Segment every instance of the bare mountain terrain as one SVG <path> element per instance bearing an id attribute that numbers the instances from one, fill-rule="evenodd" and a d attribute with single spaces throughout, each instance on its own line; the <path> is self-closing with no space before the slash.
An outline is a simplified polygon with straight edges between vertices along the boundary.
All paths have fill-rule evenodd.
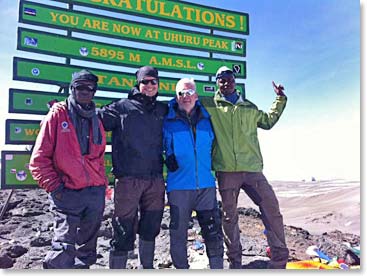
<path id="1" fill-rule="evenodd" d="M 0 268 L 15 269 L 42 269 L 42 259 L 50 248 L 52 235 L 53 222 L 46 193 L 40 189 L 33 190 L 15 190 L 3 219 L 0 222 Z M 359 231 L 344 231 L 348 226 L 353 230 L 352 224 L 359 224 L 359 209 L 358 213 L 358 221 L 351 221 L 353 214 L 349 217 L 347 212 L 351 212 L 348 206 L 340 207 L 337 213 L 334 209 L 338 206 L 322 209 L 318 195 L 312 195 L 307 202 L 317 206 L 313 209 L 303 204 L 299 197 L 290 198 L 279 196 L 282 211 L 284 215 L 286 238 L 290 253 L 289 261 L 304 260 L 311 258 L 305 253 L 308 246 L 317 245 L 327 256 L 342 258 L 351 264 L 357 262 L 348 253 L 348 248 L 342 243 L 347 242 L 353 245 L 360 245 L 360 236 L 354 233 Z M 267 245 L 266 238 L 263 233 L 264 229 L 256 206 L 252 206 L 246 195 L 242 194 L 240 198 L 238 211 L 240 216 L 241 239 L 243 246 L 243 269 L 260 269 L 265 268 L 268 260 L 266 249 Z M 100 229 L 97 249 L 98 255 L 97 263 L 90 269 L 108 269 L 108 259 L 109 243 L 112 233 L 110 222 L 113 210 L 113 200 L 107 200 L 103 223 Z M 189 232 L 188 250 L 190 266 L 195 269 L 202 269 L 209 268 L 197 220 L 193 217 Z M 161 226 L 161 230 L 156 242 L 155 268 L 160 269 L 173 268 L 169 252 L 169 209 L 166 208 Z M 133 269 L 139 268 L 139 262 L 136 249 L 129 254 L 128 268 Z M 0 203 L 2 208 L 9 192 L 8 190 L 0 190 Z M 337 195 L 331 194 L 340 202 L 344 198 L 350 200 L 351 196 L 344 194 L 338 200 Z M 277 194 L 282 195 L 282 188 L 274 184 Z M 332 227 L 342 220 L 340 229 Z M 299 226 L 312 228 L 313 232 Z M 224 265 L 227 269 L 229 264 L 226 260 Z M 345 214 L 341 216 L 342 210 L 346 210 Z"/>

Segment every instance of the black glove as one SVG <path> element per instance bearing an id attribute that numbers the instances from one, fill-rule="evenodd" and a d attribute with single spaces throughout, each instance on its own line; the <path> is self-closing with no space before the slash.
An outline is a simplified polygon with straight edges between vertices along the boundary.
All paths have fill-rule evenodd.
<path id="1" fill-rule="evenodd" d="M 169 155 L 166 159 L 165 162 L 165 163 L 167 167 L 167 168 L 170 172 L 174 172 L 179 168 L 176 158 L 174 154 Z"/>

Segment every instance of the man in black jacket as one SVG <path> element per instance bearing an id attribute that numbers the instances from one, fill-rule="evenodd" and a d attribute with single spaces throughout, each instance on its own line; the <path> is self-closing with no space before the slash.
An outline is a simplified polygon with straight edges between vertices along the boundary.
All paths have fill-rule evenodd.
<path id="1" fill-rule="evenodd" d="M 155 244 L 155 238 L 159 234 L 161 222 L 163 216 L 165 187 L 163 177 L 162 136 L 162 129 L 163 119 L 168 110 L 166 104 L 157 101 L 159 80 L 157 69 L 149 66 L 143 66 L 136 73 L 137 85 L 132 88 L 127 99 L 121 99 L 102 108 L 99 113 L 106 131 L 112 131 L 112 150 L 113 172 L 115 179 L 115 189 L 114 198 L 115 208 L 112 223 L 114 234 L 112 239 L 109 263 L 111 269 L 126 268 L 127 256 L 128 251 L 133 250 L 136 233 L 139 233 L 139 255 L 142 268 L 153 268 L 153 264 Z M 140 210 L 140 216 L 137 215 Z"/>

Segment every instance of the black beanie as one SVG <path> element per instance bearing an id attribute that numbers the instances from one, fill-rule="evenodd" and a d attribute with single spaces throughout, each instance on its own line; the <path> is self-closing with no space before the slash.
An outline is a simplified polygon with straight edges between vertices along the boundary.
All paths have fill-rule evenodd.
<path id="1" fill-rule="evenodd" d="M 159 79 L 158 74 L 158 70 L 156 68 L 149 66 L 143 66 L 135 73 L 137 81 L 139 82 L 144 79 L 144 77 L 148 76 L 153 77 L 157 79 Z"/>
<path id="2" fill-rule="evenodd" d="M 97 83 L 98 81 L 98 77 L 91 72 L 87 70 L 84 69 L 78 72 L 74 72 L 72 75 L 71 85 L 72 85 L 76 82 L 85 80 L 87 81 L 91 81 Z"/>

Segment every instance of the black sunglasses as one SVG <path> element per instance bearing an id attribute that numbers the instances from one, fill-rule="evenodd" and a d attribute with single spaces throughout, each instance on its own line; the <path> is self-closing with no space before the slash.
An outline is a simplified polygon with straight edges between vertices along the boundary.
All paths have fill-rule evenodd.
<path id="1" fill-rule="evenodd" d="M 84 85 L 78 85 L 74 86 L 75 89 L 79 91 L 83 91 L 83 90 L 91 92 L 96 92 L 96 87 L 91 85 L 87 85 L 83 84 Z"/>
<path id="2" fill-rule="evenodd" d="M 156 79 L 148 80 L 144 79 L 139 82 L 145 85 L 148 85 L 146 84 L 151 83 L 153 85 L 157 85 L 158 84 L 158 80 Z"/>

